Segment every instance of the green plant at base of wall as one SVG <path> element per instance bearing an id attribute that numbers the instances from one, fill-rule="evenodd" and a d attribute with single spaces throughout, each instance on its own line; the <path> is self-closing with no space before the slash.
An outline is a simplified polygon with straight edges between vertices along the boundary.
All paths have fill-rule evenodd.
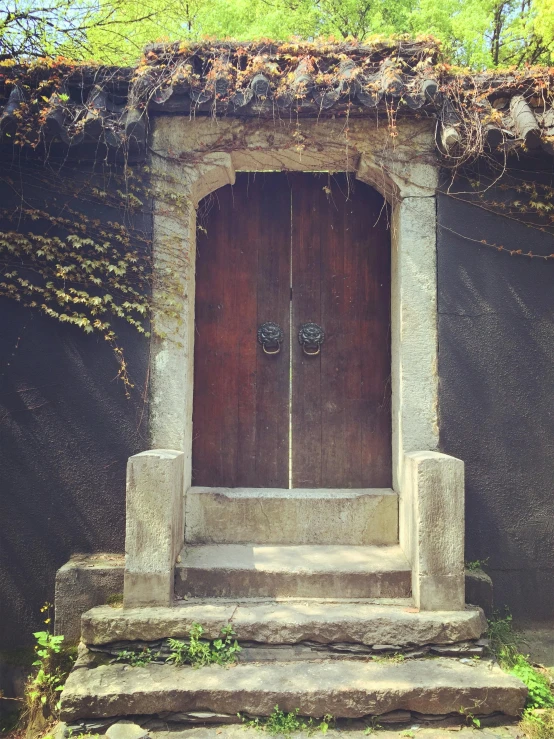
<path id="1" fill-rule="evenodd" d="M 123 650 L 118 653 L 114 660 L 116 662 L 124 662 L 133 667 L 143 667 L 150 663 L 155 656 L 150 649 L 146 648 L 138 652 L 130 650 Z"/>
<path id="2" fill-rule="evenodd" d="M 488 557 L 480 561 L 479 559 L 471 561 L 465 563 L 465 568 L 467 571 L 474 572 L 483 569 L 488 563 L 489 559 Z"/>
<path id="3" fill-rule="evenodd" d="M 553 681 L 546 671 L 540 669 L 529 661 L 529 657 L 521 653 L 519 648 L 521 640 L 513 626 L 511 614 L 506 609 L 503 615 L 496 612 L 488 622 L 488 630 L 487 634 L 490 644 L 490 650 L 504 670 L 519 678 L 528 687 L 528 694 L 521 724 L 524 735 L 530 739 L 552 739 L 554 735 L 554 706 Z"/>
<path id="4" fill-rule="evenodd" d="M 262 718 L 248 719 L 239 713 L 239 718 L 241 718 L 247 727 L 252 728 L 266 733 L 272 736 L 278 736 L 289 737 L 294 733 L 300 731 L 306 732 L 309 736 L 317 731 L 326 734 L 334 722 L 332 715 L 326 714 L 318 725 L 312 718 L 306 721 L 298 717 L 299 712 L 298 708 L 291 712 L 287 713 L 282 711 L 277 704 L 273 711 L 268 717 Z"/>
<path id="5" fill-rule="evenodd" d="M 221 638 L 212 641 L 201 639 L 204 629 L 199 623 L 192 623 L 188 642 L 174 638 L 167 641 L 172 652 L 166 661 L 178 666 L 187 665 L 198 667 L 213 664 L 224 666 L 236 662 L 236 656 L 242 650 L 234 638 L 234 632 L 230 624 L 221 629 Z"/>
<path id="6" fill-rule="evenodd" d="M 40 611 L 47 616 L 44 620 L 47 629 L 33 633 L 36 641 L 35 649 L 36 659 L 32 664 L 36 669 L 29 677 L 26 683 L 24 693 L 24 708 L 21 721 L 27 726 L 28 735 L 45 729 L 49 722 L 57 719 L 60 705 L 60 694 L 75 658 L 75 648 L 64 648 L 64 635 L 53 635 L 50 629 L 51 621 L 52 604 L 46 602 Z"/>

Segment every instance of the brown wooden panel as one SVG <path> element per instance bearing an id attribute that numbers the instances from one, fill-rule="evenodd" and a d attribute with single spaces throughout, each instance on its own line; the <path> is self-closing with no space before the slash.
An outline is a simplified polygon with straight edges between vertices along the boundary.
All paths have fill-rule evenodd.
<path id="1" fill-rule="evenodd" d="M 292 487 L 378 487 L 391 485 L 390 338 L 390 241 L 387 228 L 387 215 L 380 195 L 360 182 L 348 182 L 346 176 L 296 175 L 293 180 L 293 299 L 292 450 Z M 305 357 L 296 338 L 300 324 L 308 321 L 319 323 L 326 332 L 320 357 Z"/>
<path id="2" fill-rule="evenodd" d="M 298 333 L 301 323 L 314 322 L 321 325 L 322 249 L 322 237 L 325 233 L 325 220 L 320 213 L 321 202 L 320 192 L 325 183 L 322 178 L 312 175 L 295 174 L 291 176 L 292 192 L 292 314 L 291 337 L 292 371 L 292 487 L 323 487 L 322 474 L 322 457 L 321 356 L 305 357 L 298 342 Z"/>
<path id="3" fill-rule="evenodd" d="M 205 231 L 198 233 L 197 253 L 195 364 L 193 426 L 193 481 L 195 485 L 216 486 L 288 487 L 289 382 L 290 220 L 290 189 L 285 175 L 239 174 L 235 185 L 218 190 L 211 198 L 207 215 L 200 222 Z M 265 355 L 256 339 L 257 328 L 263 321 L 275 321 L 283 327 L 286 337 L 279 355 L 271 357 Z"/>

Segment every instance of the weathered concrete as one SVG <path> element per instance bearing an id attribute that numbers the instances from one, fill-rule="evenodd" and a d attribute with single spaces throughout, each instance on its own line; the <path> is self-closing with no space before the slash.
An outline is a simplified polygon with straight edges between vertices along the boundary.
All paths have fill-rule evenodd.
<path id="1" fill-rule="evenodd" d="M 409 645 L 444 644 L 477 639 L 486 631 L 486 622 L 481 609 L 471 608 L 454 612 L 417 612 L 409 605 L 382 605 L 357 602 L 311 601 L 307 602 L 281 600 L 271 602 L 191 602 L 168 608 L 115 609 L 108 606 L 97 607 L 84 614 L 82 620 L 82 639 L 86 644 L 97 645 L 123 640 L 153 641 L 169 637 L 179 638 L 188 636 L 192 623 L 202 623 L 207 638 L 217 638 L 222 627 L 231 623 L 239 640 L 271 644 L 293 644 L 304 641 L 312 641 L 322 644 L 346 642 L 370 645 L 379 644 Z"/>
<path id="2" fill-rule="evenodd" d="M 400 663 L 344 661 L 315 663 L 307 662 L 236 665 L 231 671 L 215 666 L 196 669 L 153 664 L 138 669 L 118 664 L 73 670 L 61 695 L 61 716 L 62 720 L 143 714 L 158 714 L 165 711 L 211 711 L 234 714 L 240 711 L 255 715 L 269 715 L 277 703 L 284 712 L 299 709 L 301 715 L 320 717 L 329 713 L 336 717 L 359 717 L 370 714 L 380 714 L 395 710 L 411 710 L 429 714 L 443 714 L 464 710 L 486 714 L 497 711 L 516 716 L 523 708 L 528 689 L 517 679 L 505 673 L 496 665 L 486 662 L 462 663 L 458 660 L 438 658 Z"/>
<path id="3" fill-rule="evenodd" d="M 406 454 L 400 509 L 400 522 L 401 544 L 413 568 L 412 586 L 415 605 L 422 610 L 460 610 L 465 604 L 464 553 L 465 521 L 464 516 L 464 465 L 461 460 L 436 452 L 429 451 Z"/>
<path id="4" fill-rule="evenodd" d="M 183 513 L 184 509 L 183 470 L 184 456 L 182 452 L 171 450 L 151 450 L 131 457 L 128 462 L 127 476 L 126 529 L 126 556 L 124 586 L 124 606 L 129 607 L 147 605 L 170 605 L 173 599 L 174 565 L 184 534 Z"/>
<path id="5" fill-rule="evenodd" d="M 57 571 L 55 590 L 55 633 L 64 635 L 66 642 L 78 642 L 80 637 L 82 614 L 95 606 L 107 603 L 109 598 L 120 594 L 123 598 L 124 556 L 116 554 L 97 554 L 95 555 L 76 555 Z"/>
<path id="6" fill-rule="evenodd" d="M 227 545 L 206 545 L 183 548 L 176 570 L 175 592 L 179 596 L 193 597 L 262 598 L 288 597 L 331 598 L 403 598 L 411 595 L 411 569 L 399 546 L 380 547 L 328 546 L 323 545 L 287 546 Z"/>
<path id="7" fill-rule="evenodd" d="M 302 489 L 204 488 L 192 487 L 187 491 L 185 504 L 186 516 L 185 541 L 189 544 L 244 544 L 248 543 L 293 545 L 312 544 L 345 545 L 385 545 L 398 543 L 398 495 L 389 489 L 352 490 L 318 489 Z"/>

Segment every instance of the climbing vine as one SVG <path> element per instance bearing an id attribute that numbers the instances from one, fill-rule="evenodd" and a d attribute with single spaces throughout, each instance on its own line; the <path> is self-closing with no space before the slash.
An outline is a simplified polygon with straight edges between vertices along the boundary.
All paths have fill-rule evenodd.
<path id="1" fill-rule="evenodd" d="M 148 211 L 147 188 L 135 183 L 138 175 L 128 170 L 124 175 L 107 169 L 101 178 L 93 173 L 86 175 L 68 171 L 60 177 L 40 166 L 24 168 L 23 182 L 12 170 L 3 179 L 5 186 L 11 189 L 18 202 L 16 207 L 0 209 L 0 295 L 63 323 L 75 326 L 89 334 L 95 333 L 103 337 L 111 347 L 118 362 L 118 374 L 128 393 L 133 385 L 119 336 L 119 327 L 123 321 L 145 336 L 149 335 L 150 296 L 152 278 L 150 233 L 133 225 L 136 220 L 144 219 L 143 209 Z"/>

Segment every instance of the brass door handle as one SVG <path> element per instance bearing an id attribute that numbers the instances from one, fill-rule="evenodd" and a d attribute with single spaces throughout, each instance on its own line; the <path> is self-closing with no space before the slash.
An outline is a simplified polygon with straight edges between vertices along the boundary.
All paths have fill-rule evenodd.
<path id="1" fill-rule="evenodd" d="M 281 349 L 281 345 L 284 335 L 283 331 L 279 325 L 270 321 L 260 325 L 257 331 L 257 340 L 262 346 L 263 351 L 267 355 L 275 355 L 279 353 Z"/>
<path id="2" fill-rule="evenodd" d="M 308 356 L 316 356 L 320 354 L 322 344 L 325 338 L 325 334 L 322 328 L 317 323 L 309 322 L 301 325 L 298 336 L 299 343 L 302 347 L 304 354 Z"/>

